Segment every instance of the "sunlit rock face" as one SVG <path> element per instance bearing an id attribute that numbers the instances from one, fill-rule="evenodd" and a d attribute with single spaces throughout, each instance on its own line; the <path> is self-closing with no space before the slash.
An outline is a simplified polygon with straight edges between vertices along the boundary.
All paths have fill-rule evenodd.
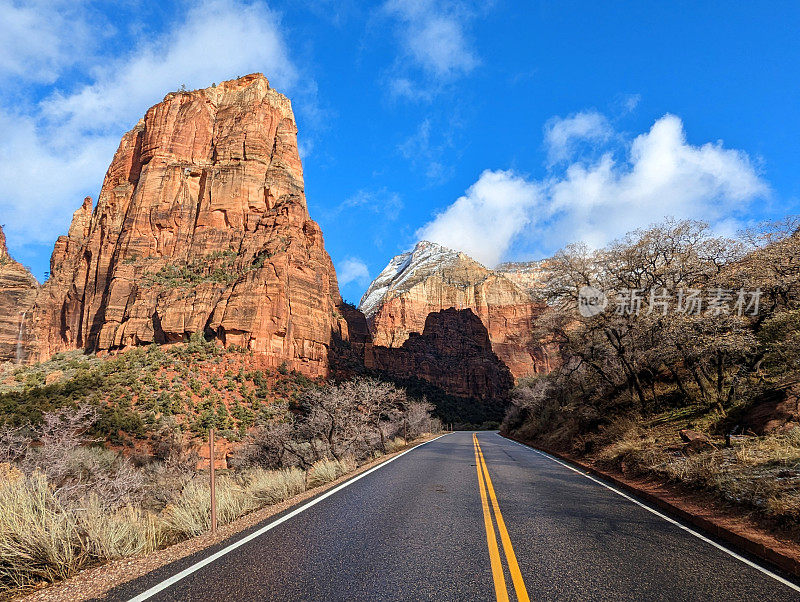
<path id="1" fill-rule="evenodd" d="M 508 366 L 515 379 L 551 369 L 551 359 L 546 348 L 535 339 L 533 333 L 537 319 L 545 307 L 527 291 L 500 272 L 491 270 L 464 254 L 424 240 L 417 244 L 412 251 L 394 257 L 364 294 L 359 307 L 366 317 L 375 346 L 401 347 L 412 332 L 422 333 L 429 314 L 451 308 L 472 310 L 486 328 L 493 352 Z"/>
<path id="2" fill-rule="evenodd" d="M 30 342 L 29 322 L 31 311 L 39 285 L 28 269 L 24 267 L 9 255 L 3 231 L 0 227 L 0 362 L 9 361 L 20 363 L 27 358 Z"/>
<path id="3" fill-rule="evenodd" d="M 341 303 L 335 273 L 318 225 L 308 217 L 296 127 L 290 100 L 273 89 L 262 74 L 253 74 L 201 90 L 170 93 L 124 136 L 107 172 L 96 208 L 88 198 L 76 212 L 68 234 L 57 239 L 51 262 L 51 274 L 32 312 L 37 339 L 33 354 L 42 359 L 65 349 L 114 350 L 142 344 L 177 342 L 200 330 L 227 345 L 235 344 L 263 355 L 268 365 L 283 363 L 312 376 L 327 374 L 329 345 L 333 334 L 346 339 L 346 323 L 337 308 Z"/>

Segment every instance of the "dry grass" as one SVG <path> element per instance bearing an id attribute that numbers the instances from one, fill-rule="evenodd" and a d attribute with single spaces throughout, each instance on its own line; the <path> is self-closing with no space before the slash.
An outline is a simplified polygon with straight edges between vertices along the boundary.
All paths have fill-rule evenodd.
<path id="1" fill-rule="evenodd" d="M 326 459 L 320 460 L 313 464 L 307 475 L 307 479 L 308 487 L 311 488 L 319 486 L 334 480 L 341 476 L 350 472 L 355 468 L 355 462 L 348 458 L 340 460 L 332 460 Z"/>
<path id="2" fill-rule="evenodd" d="M 715 493 L 727 502 L 748 507 L 795 526 L 800 526 L 800 429 L 737 441 L 732 448 L 711 449 L 702 453 L 688 454 L 682 453 L 677 445 L 677 429 L 672 428 L 673 438 L 663 438 L 663 429 L 644 429 L 640 425 L 628 429 L 620 428 L 613 429 L 614 434 L 595 456 L 598 464 L 636 474 L 653 474 L 675 482 Z"/>
<path id="3" fill-rule="evenodd" d="M 206 476 L 197 475 L 186 482 L 175 499 L 159 512 L 132 505 L 111 507 L 99 495 L 91 494 L 77 500 L 70 496 L 61 498 L 42 472 L 26 475 L 7 463 L 0 466 L 0 593 L 31 587 L 42 582 L 52 582 L 68 578 L 88 566 L 122 558 L 150 553 L 166 544 L 204 533 L 210 529 L 210 489 Z M 217 481 L 217 512 L 219 525 L 225 525 L 253 510 L 282 502 L 306 490 L 307 473 L 295 468 L 273 471 L 254 468 L 238 479 L 221 475 Z M 331 481 L 355 469 L 355 462 L 323 460 L 309 471 L 308 480 L 311 487 Z"/>
<path id="4" fill-rule="evenodd" d="M 800 463 L 800 428 L 796 428 L 786 433 L 759 438 L 738 446 L 736 450 L 736 458 L 738 463 L 750 466 L 777 465 L 786 466 L 793 466 Z"/>
<path id="5" fill-rule="evenodd" d="M 128 506 L 110 512 L 96 496 L 92 496 L 86 502 L 84 507 L 79 515 L 87 540 L 88 553 L 100 562 L 153 552 L 167 541 L 163 522 L 156 516 L 139 508 Z"/>
<path id="6" fill-rule="evenodd" d="M 188 536 L 196 536 L 209 530 L 211 525 L 210 498 L 210 487 L 206 479 L 194 479 L 185 485 L 179 499 L 165 508 L 163 515 L 168 531 L 177 539 Z M 220 477 L 217 481 L 216 491 L 217 513 L 218 524 L 223 525 L 258 507 L 256 500 L 239 485 L 230 478 Z"/>
<path id="7" fill-rule="evenodd" d="M 274 471 L 256 468 L 249 471 L 245 476 L 247 493 L 264 505 L 270 505 L 279 503 L 303 492 L 306 488 L 306 476 L 304 472 L 296 468 L 292 468 Z"/>
<path id="8" fill-rule="evenodd" d="M 38 472 L 27 476 L 6 464 L 0 467 L 0 586 L 0 591 L 28 587 L 42 581 L 50 582 L 69 577 L 88 565 L 155 550 L 164 542 L 163 529 L 157 517 L 131 507 L 112 510 L 105 506 L 97 496 L 92 496 L 78 503 L 64 502 L 56 495 L 43 474 Z"/>
<path id="9" fill-rule="evenodd" d="M 75 515 L 67 511 L 53 495 L 44 476 L 39 473 L 26 477 L 13 469 L 6 468 L 0 486 L 0 550 L 0 589 L 4 590 L 29 586 L 40 581 L 53 581 L 71 576 L 86 562 L 87 551 L 83 549 L 79 525 Z"/>
<path id="10" fill-rule="evenodd" d="M 407 443 L 402 437 L 395 437 L 393 440 L 387 441 L 385 446 L 388 453 L 393 453 L 402 449 L 406 447 Z"/>
<path id="11" fill-rule="evenodd" d="M 112 489 L 96 486 L 95 480 L 59 478 L 69 486 L 59 486 L 38 469 L 27 473 L 8 463 L 0 464 L 0 597 L 46 582 L 63 580 L 90 566 L 118 559 L 148 554 L 168 544 L 207 532 L 210 528 L 210 491 L 207 474 L 181 473 L 165 480 L 162 470 L 147 471 L 146 491 L 164 490 L 158 503 L 143 504 L 141 495 L 123 495 L 125 488 Z M 233 475 L 221 474 L 217 480 L 217 523 L 224 525 L 254 510 L 285 501 L 311 488 L 326 484 L 355 470 L 358 464 L 351 458 L 347 457 L 340 460 L 321 459 L 306 472 L 296 468 L 273 470 L 255 468 Z M 392 450 L 404 446 L 406 442 L 396 438 L 390 444 Z M 113 478 L 112 483 L 129 481 Z M 144 499 L 154 500 L 149 494 Z"/>

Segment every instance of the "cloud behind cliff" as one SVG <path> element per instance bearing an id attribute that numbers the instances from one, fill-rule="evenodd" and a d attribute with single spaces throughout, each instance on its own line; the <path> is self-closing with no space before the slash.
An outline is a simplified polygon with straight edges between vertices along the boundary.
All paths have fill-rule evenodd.
<path id="1" fill-rule="evenodd" d="M 353 257 L 348 257 L 336 264 L 336 270 L 339 286 L 344 288 L 350 284 L 355 283 L 364 288 L 369 282 L 369 273 L 368 268 L 364 261 L 359 258 Z"/>
<path id="2" fill-rule="evenodd" d="M 419 240 L 428 240 L 464 252 L 488 266 L 493 266 L 503 258 L 514 240 L 530 226 L 535 208 L 542 204 L 543 199 L 540 184 L 529 181 L 512 171 L 497 171 L 485 170 L 465 194 L 417 231 L 416 235 Z"/>
<path id="3" fill-rule="evenodd" d="M 743 151 L 725 148 L 721 141 L 694 146 L 688 142 L 681 119 L 668 113 L 656 121 L 649 130 L 624 143 L 620 159 L 612 149 L 601 153 L 599 159 L 574 159 L 559 171 L 539 180 L 531 179 L 513 171 L 484 171 L 466 193 L 417 231 L 417 238 L 430 240 L 463 251 L 491 267 L 508 256 L 513 249 L 551 253 L 568 242 L 583 241 L 595 247 L 601 246 L 629 231 L 660 220 L 667 216 L 705 220 L 715 226 L 729 230 L 742 220 L 751 201 L 769 196 L 770 188 L 760 175 L 754 161 Z M 590 123 L 579 124 L 574 118 L 561 133 L 554 136 L 552 126 L 545 131 L 551 145 L 554 141 L 560 157 L 570 155 L 565 149 L 578 142 L 594 142 L 593 156 L 600 144 L 612 137 L 605 120 L 593 117 Z"/>
<path id="4" fill-rule="evenodd" d="M 247 3 L 234 0 L 212 0 L 191 5 L 159 35 L 145 39 L 125 54 L 96 63 L 85 83 L 69 88 L 57 87 L 36 104 L 0 105 L 0 123 L 5 134 L 0 140 L 0 180 L 3 184 L 0 209 L 7 226 L 9 242 L 18 245 L 50 242 L 66 230 L 70 217 L 85 195 L 97 196 L 105 172 L 122 134 L 133 126 L 149 107 L 161 100 L 166 93 L 184 84 L 191 90 L 258 70 L 267 73 L 272 83 L 283 91 L 308 98 L 315 93 L 313 82 L 299 77 L 299 71 L 289 54 L 278 15 L 261 2 Z M 58 47 L 66 51 L 79 44 L 88 22 L 76 21 L 77 33 L 61 21 L 72 13 L 59 3 L 51 10 L 19 15 L 13 27 L 22 28 L 33 39 L 41 26 L 45 42 L 51 28 L 48 21 L 66 30 Z M 9 50 L 0 45 L 0 67 L 7 75 L 26 68 L 37 79 L 53 80 L 72 63 L 43 55 L 38 59 L 24 55 L 11 63 Z M 16 14 L 7 6 L 0 6 L 3 16 Z M 305 104 L 313 109 L 313 99 Z"/>

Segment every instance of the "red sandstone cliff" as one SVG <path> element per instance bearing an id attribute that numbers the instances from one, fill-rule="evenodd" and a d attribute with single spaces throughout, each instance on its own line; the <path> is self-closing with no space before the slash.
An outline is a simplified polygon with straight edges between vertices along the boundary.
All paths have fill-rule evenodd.
<path id="1" fill-rule="evenodd" d="M 38 298 L 32 315 L 38 340 L 35 354 L 42 359 L 65 349 L 113 350 L 141 344 L 181 341 L 196 330 L 265 355 L 269 363 L 282 363 L 313 376 L 326 374 L 331 334 L 346 338 L 346 323 L 336 309 L 341 302 L 333 266 L 324 246 L 320 227 L 309 218 L 296 136 L 297 129 L 289 99 L 272 89 L 263 74 L 253 74 L 199 91 L 170 93 L 124 136 L 108 170 L 95 209 L 88 198 L 76 212 L 68 234 L 57 239 L 51 262 L 51 275 Z"/>
<path id="2" fill-rule="evenodd" d="M 550 357 L 545 348 L 533 336 L 536 320 L 545 306 L 501 273 L 490 270 L 464 254 L 423 240 L 410 252 L 396 256 L 370 286 L 362 299 L 359 307 L 366 316 L 375 346 L 400 347 L 412 332 L 422 333 L 428 314 L 449 308 L 471 309 L 485 326 L 494 352 L 508 367 L 515 378 L 550 370 Z"/>
<path id="3" fill-rule="evenodd" d="M 27 269 L 10 257 L 6 245 L 5 235 L 0 227 L 0 361 L 10 361 L 19 362 L 26 359 L 29 338 L 28 319 L 39 285 L 37 281 Z"/>

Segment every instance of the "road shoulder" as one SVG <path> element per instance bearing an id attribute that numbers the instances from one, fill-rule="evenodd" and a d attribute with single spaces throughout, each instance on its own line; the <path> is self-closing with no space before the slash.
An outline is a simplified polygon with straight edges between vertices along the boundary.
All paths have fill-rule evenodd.
<path id="1" fill-rule="evenodd" d="M 742 513 L 737 513 L 700 493 L 689 491 L 683 487 L 652 478 L 631 476 L 600 469 L 583 460 L 567 454 L 533 445 L 506 435 L 500 435 L 508 439 L 549 454 L 587 473 L 599 477 L 623 491 L 630 493 L 674 518 L 692 526 L 744 553 L 748 554 L 794 577 L 800 577 L 800 546 L 796 541 L 778 536 L 768 531 Z"/>
<path id="2" fill-rule="evenodd" d="M 431 435 L 416 440 L 409 446 L 362 465 L 352 472 L 324 485 L 311 489 L 283 502 L 257 510 L 220 527 L 215 534 L 208 533 L 182 541 L 148 555 L 125 558 L 85 570 L 70 578 L 44 587 L 19 598 L 27 602 L 74 602 L 101 599 L 110 592 L 144 576 L 174 563 L 184 562 L 196 555 L 200 556 L 214 548 L 220 549 L 253 531 L 268 521 L 277 517 L 378 466 L 439 436 Z"/>

